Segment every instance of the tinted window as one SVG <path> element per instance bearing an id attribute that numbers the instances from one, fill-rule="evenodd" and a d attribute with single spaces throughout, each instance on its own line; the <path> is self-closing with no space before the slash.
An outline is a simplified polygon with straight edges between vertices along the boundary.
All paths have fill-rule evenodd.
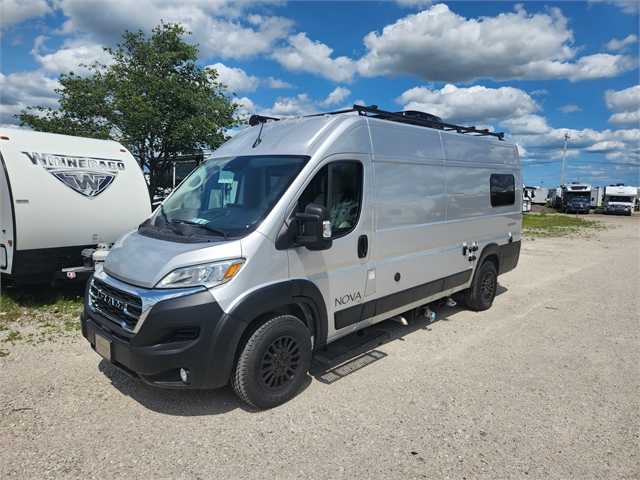
<path id="1" fill-rule="evenodd" d="M 513 205 L 515 202 L 515 181 L 513 175 L 493 174 L 490 179 L 491 189 L 491 205 L 494 207 L 509 205 Z"/>
<path id="2" fill-rule="evenodd" d="M 326 206 L 331 212 L 332 237 L 336 238 L 348 234 L 355 226 L 359 217 L 362 192 L 362 165 L 358 162 L 337 162 L 324 167 L 318 172 L 303 192 L 299 200 L 299 211 L 304 212 L 307 205 L 312 203 Z M 331 195 L 326 194 L 331 190 Z"/>

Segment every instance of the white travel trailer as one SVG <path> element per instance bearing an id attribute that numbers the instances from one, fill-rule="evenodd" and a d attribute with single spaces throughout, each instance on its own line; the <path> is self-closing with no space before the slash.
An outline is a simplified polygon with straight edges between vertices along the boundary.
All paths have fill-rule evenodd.
<path id="1" fill-rule="evenodd" d="M 604 193 L 603 210 L 605 214 L 624 214 L 629 216 L 632 215 L 636 200 L 638 189 L 634 187 L 625 186 L 620 184 L 616 186 L 611 185 L 604 187 Z"/>
<path id="2" fill-rule="evenodd" d="M 545 205 L 547 203 L 547 199 L 549 192 L 549 188 L 535 187 L 535 189 L 533 193 L 533 204 L 541 205 Z"/>
<path id="3" fill-rule="evenodd" d="M 145 223 L 124 235 L 115 243 L 102 269 L 90 280 L 82 318 L 82 333 L 97 352 L 119 369 L 152 385 L 174 388 L 218 388 L 230 382 L 240 398 L 259 407 L 274 407 L 295 396 L 313 362 L 328 369 L 382 343 L 389 334 L 369 326 L 461 291 L 470 309 L 485 310 L 491 306 L 496 293 L 498 276 L 516 267 L 520 253 L 522 177 L 516 146 L 502 140 L 502 134 L 442 123 L 425 114 L 384 112 L 374 107 L 355 106 L 352 110 L 283 120 L 253 116 L 250 127 L 232 138 L 181 183 Z"/>
<path id="4" fill-rule="evenodd" d="M 145 219 L 151 211 L 147 187 L 138 164 L 129 152 L 117 142 L 60 135 L 16 129 L 1 129 L 0 134 L 0 151 L 2 166 L 0 173 L 0 270 L 3 279 L 16 283 L 46 282 L 68 278 L 88 278 L 91 274 L 83 266 L 82 249 L 96 248 L 99 243 L 114 243 L 119 236 Z"/>
<path id="5" fill-rule="evenodd" d="M 602 204 L 603 189 L 600 187 L 592 187 L 591 194 L 590 206 L 593 210 L 594 209 L 601 206 Z"/>

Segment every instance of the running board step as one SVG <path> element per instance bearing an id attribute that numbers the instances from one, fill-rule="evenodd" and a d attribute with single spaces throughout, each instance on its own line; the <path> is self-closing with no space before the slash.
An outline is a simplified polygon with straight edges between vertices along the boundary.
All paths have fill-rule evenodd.
<path id="1" fill-rule="evenodd" d="M 338 341 L 339 345 L 329 348 L 328 350 L 314 356 L 314 360 L 315 364 L 322 369 L 327 370 L 343 363 L 382 344 L 390 337 L 389 333 L 378 329 L 374 329 L 343 344 Z"/>

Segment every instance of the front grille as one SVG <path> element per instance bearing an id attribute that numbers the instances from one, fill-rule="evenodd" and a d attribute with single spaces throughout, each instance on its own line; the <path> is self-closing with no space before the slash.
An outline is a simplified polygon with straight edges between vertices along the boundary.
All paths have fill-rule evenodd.
<path id="1" fill-rule="evenodd" d="M 89 290 L 90 301 L 92 310 L 100 314 L 109 320 L 117 324 L 127 331 L 132 332 L 135 328 L 142 313 L 142 301 L 140 297 L 126 292 L 112 286 L 100 280 L 94 278 L 91 283 Z"/>

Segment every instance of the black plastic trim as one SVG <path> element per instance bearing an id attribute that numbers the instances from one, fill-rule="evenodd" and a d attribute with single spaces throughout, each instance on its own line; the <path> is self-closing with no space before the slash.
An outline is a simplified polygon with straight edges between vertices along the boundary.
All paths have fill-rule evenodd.
<path id="1" fill-rule="evenodd" d="M 20 284 L 47 282 L 56 278 L 56 273 L 60 271 L 64 268 L 77 267 L 81 267 L 85 264 L 81 253 L 83 249 L 96 247 L 94 245 L 78 245 L 72 246 L 24 250 L 18 250 L 14 248 L 13 255 L 13 262 L 11 273 L 2 273 L 3 277 L 9 278 L 13 283 Z"/>
<path id="2" fill-rule="evenodd" d="M 411 304 L 433 295 L 437 294 L 468 282 L 471 277 L 472 270 L 470 269 L 447 277 L 430 282 L 390 295 L 345 309 L 334 313 L 334 324 L 336 329 L 340 329 L 354 324 L 371 317 L 384 314 L 391 311 Z"/>
<path id="3" fill-rule="evenodd" d="M 250 323 L 259 316 L 272 312 L 276 312 L 282 307 L 301 302 L 311 308 L 316 321 L 315 346 L 320 347 L 326 344 L 328 329 L 328 317 L 323 296 L 317 286 L 308 280 L 296 279 L 266 286 L 249 294 L 241 299 L 228 314 L 246 323 Z"/>
<path id="4" fill-rule="evenodd" d="M 172 388 L 216 388 L 228 384 L 237 347 L 247 326 L 245 322 L 223 312 L 219 305 L 207 290 L 193 294 L 158 302 L 148 314 L 139 332 L 134 335 L 126 332 L 116 325 L 85 308 L 81 318 L 83 336 L 94 346 L 96 333 L 111 341 L 111 363 L 123 371 L 128 372 L 153 385 Z M 179 368 L 189 368 L 191 380 L 188 385 L 180 382 Z M 186 329 L 198 334 L 183 338 L 175 334 Z"/>
<path id="5" fill-rule="evenodd" d="M 515 241 L 510 243 L 500 246 L 500 267 L 498 273 L 503 274 L 512 270 L 516 267 L 518 263 L 521 246 L 521 241 Z"/>

